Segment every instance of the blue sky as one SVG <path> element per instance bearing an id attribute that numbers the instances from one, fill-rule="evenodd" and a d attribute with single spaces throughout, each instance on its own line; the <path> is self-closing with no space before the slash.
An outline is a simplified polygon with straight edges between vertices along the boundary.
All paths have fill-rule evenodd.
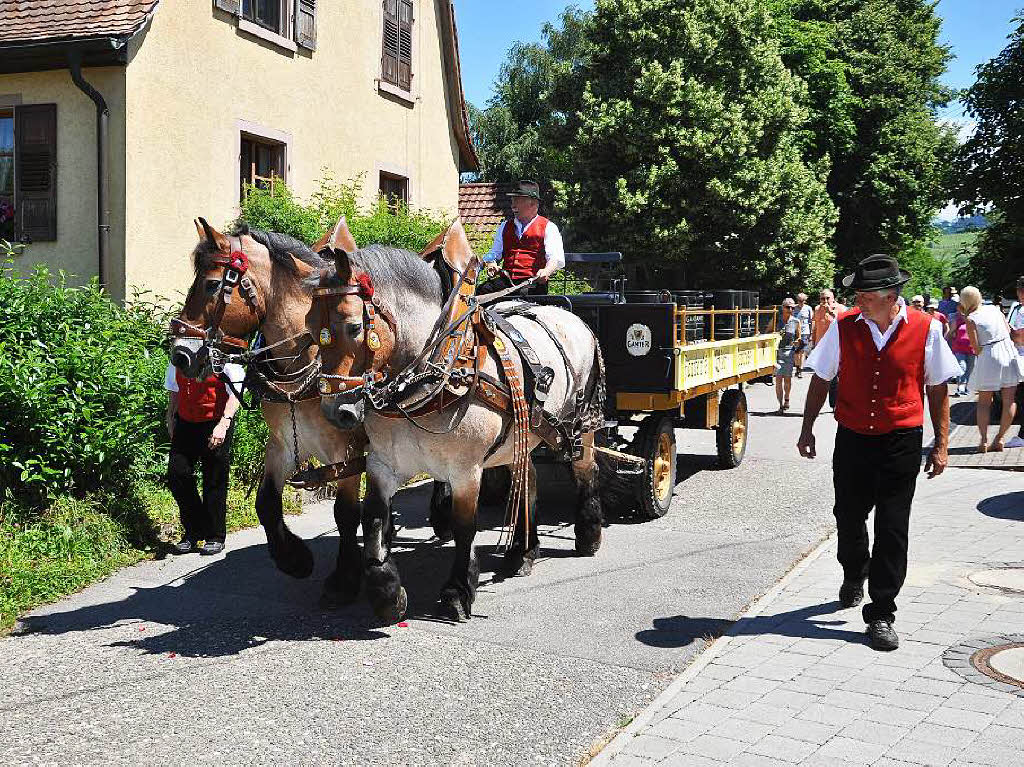
<path id="1" fill-rule="evenodd" d="M 484 106 L 492 91 L 492 84 L 511 44 L 517 40 L 536 41 L 540 39 L 543 23 L 557 19 L 565 7 L 572 4 L 585 9 L 593 9 L 593 0 L 577 0 L 571 3 L 560 0 L 517 0 L 508 4 L 489 0 L 456 0 L 464 85 L 468 100 L 478 106 Z M 974 67 L 998 54 L 1006 44 L 1006 38 L 1012 27 L 1010 21 L 1024 5 L 1024 0 L 939 0 L 938 9 L 944 20 L 942 40 L 952 46 L 955 57 L 944 80 L 951 86 L 961 88 L 972 84 Z M 955 104 L 943 114 L 956 119 L 962 112 Z"/>

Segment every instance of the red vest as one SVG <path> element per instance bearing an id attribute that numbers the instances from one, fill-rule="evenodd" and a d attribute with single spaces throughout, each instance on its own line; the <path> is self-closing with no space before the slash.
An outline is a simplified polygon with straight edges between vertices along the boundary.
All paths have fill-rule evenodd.
<path id="1" fill-rule="evenodd" d="M 901 321 L 881 351 L 876 348 L 867 322 L 856 320 L 861 311 L 855 308 L 840 315 L 837 321 L 840 340 L 840 361 L 835 417 L 840 424 L 850 430 L 867 435 L 885 434 L 894 430 L 922 426 L 924 417 L 925 349 L 931 319 L 926 313 L 907 310 L 907 321 Z"/>
<path id="2" fill-rule="evenodd" d="M 202 381 L 187 378 L 176 370 L 175 375 L 178 388 L 178 415 L 183 420 L 195 423 L 219 420 L 223 415 L 228 398 L 227 387 L 217 376 L 213 375 Z"/>
<path id="3" fill-rule="evenodd" d="M 538 215 L 524 230 L 522 237 L 517 236 L 514 220 L 506 221 L 503 231 L 503 268 L 515 282 L 533 277 L 546 263 L 544 240 L 548 219 Z"/>

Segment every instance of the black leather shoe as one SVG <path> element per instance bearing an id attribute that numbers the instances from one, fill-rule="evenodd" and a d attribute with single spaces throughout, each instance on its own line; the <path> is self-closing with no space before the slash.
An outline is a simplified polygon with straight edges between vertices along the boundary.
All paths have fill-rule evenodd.
<path id="1" fill-rule="evenodd" d="M 220 553 L 224 550 L 225 546 L 224 542 L 213 540 L 211 541 L 204 541 L 203 545 L 199 548 L 199 553 L 202 555 L 215 555 Z"/>
<path id="2" fill-rule="evenodd" d="M 839 592 L 839 600 L 842 608 L 847 609 L 859 605 L 863 600 L 864 596 L 863 581 L 844 581 Z"/>
<path id="3" fill-rule="evenodd" d="M 196 550 L 196 544 L 188 538 L 184 537 L 177 544 L 170 544 L 169 549 L 170 553 L 173 554 L 178 555 L 190 553 Z"/>
<path id="4" fill-rule="evenodd" d="M 899 639 L 890 622 L 880 619 L 871 622 L 867 627 L 867 631 L 873 648 L 880 651 L 891 651 L 897 649 L 899 645 Z"/>

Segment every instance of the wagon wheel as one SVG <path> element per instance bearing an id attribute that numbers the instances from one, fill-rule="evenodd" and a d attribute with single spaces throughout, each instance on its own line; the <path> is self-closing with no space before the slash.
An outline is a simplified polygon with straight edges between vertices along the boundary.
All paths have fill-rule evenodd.
<path id="1" fill-rule="evenodd" d="M 729 389 L 723 393 L 719 408 L 719 424 L 716 431 L 717 452 L 719 465 L 724 468 L 734 468 L 740 465 L 744 457 L 747 444 L 748 426 L 748 411 L 744 392 L 739 389 Z"/>
<path id="2" fill-rule="evenodd" d="M 674 430 L 674 419 L 669 415 L 653 414 L 644 419 L 637 432 L 631 452 L 645 459 L 646 464 L 637 489 L 637 513 L 644 519 L 656 519 L 664 516 L 670 508 L 676 482 L 676 442 Z"/>

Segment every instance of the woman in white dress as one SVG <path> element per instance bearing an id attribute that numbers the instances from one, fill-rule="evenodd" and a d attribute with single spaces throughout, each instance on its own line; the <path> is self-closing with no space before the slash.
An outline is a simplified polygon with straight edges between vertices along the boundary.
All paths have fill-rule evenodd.
<path id="1" fill-rule="evenodd" d="M 1005 436 L 1015 417 L 1015 392 L 1017 384 L 1023 379 L 1016 348 L 1011 339 L 1009 326 L 999 307 L 992 305 L 981 305 L 981 295 L 977 288 L 968 285 L 961 292 L 961 305 L 967 317 L 967 332 L 972 348 L 977 356 L 970 380 L 970 389 L 978 393 L 977 410 L 977 423 L 980 434 L 979 452 L 1003 450 Z M 991 444 L 986 443 L 992 398 L 997 391 L 1001 394 L 1002 412 L 997 436 Z"/>

